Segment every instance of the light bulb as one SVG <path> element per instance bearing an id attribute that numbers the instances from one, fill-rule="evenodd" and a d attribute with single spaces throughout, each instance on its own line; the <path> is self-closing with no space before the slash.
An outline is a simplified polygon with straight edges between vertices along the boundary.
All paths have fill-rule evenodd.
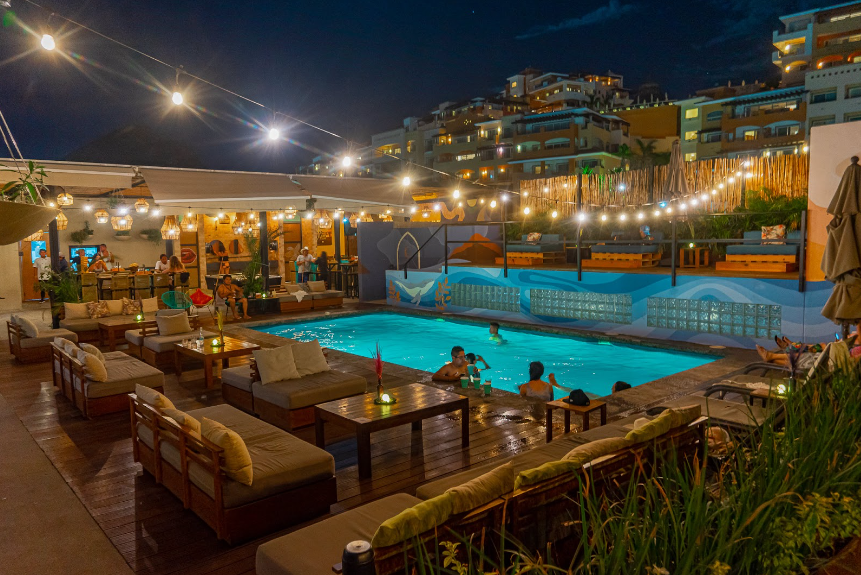
<path id="1" fill-rule="evenodd" d="M 222 219 L 224 215 L 223 212 L 218 212 L 216 217 L 219 219 Z"/>
<path id="2" fill-rule="evenodd" d="M 55 49 L 56 43 L 54 37 L 50 34 L 42 34 L 41 41 L 41 46 L 46 50 L 50 51 Z"/>
<path id="3" fill-rule="evenodd" d="M 667 215 L 672 213 L 672 208 L 670 207 L 669 206 L 666 210 Z"/>
<path id="4" fill-rule="evenodd" d="M 345 167 L 350 167 L 352 164 L 352 158 L 349 156 L 345 156 L 342 160 L 342 166 Z"/>
<path id="5" fill-rule="evenodd" d="M 681 203 L 679 206 L 679 207 L 681 210 L 685 210 L 687 207 L 688 206 L 684 203 Z"/>
<path id="6" fill-rule="evenodd" d="M 693 198 L 690 202 L 693 206 L 697 205 L 698 201 L 696 198 Z"/>
<path id="7" fill-rule="evenodd" d="M 55 208 L 55 203 L 53 201 L 49 201 L 51 202 L 48 202 L 48 206 L 53 208 L 54 206 Z"/>
<path id="8" fill-rule="evenodd" d="M 416 213 L 417 209 L 414 205 L 413 207 L 410 208 L 410 213 L 412 213 L 412 214 Z"/>
<path id="9" fill-rule="evenodd" d="M 805 153 L 807 153 L 809 149 L 809 146 L 805 145 L 802 147 L 802 151 Z"/>
<path id="10" fill-rule="evenodd" d="M 508 200 L 508 195 L 507 193 L 503 193 L 501 196 L 501 201 L 503 202 L 507 202 Z"/>
<path id="11" fill-rule="evenodd" d="M 691 242 L 690 244 L 689 242 L 689 248 L 693 248 L 695 247 L 695 243 Z"/>
<path id="12" fill-rule="evenodd" d="M 643 212 L 639 212 L 637 216 L 638 219 L 640 220 L 644 219 L 645 215 Z"/>
<path id="13" fill-rule="evenodd" d="M 606 221 L 607 219 L 607 218 L 606 214 L 602 214 L 601 217 L 601 221 Z"/>
<path id="14" fill-rule="evenodd" d="M 271 140 L 278 140 L 280 137 L 280 132 L 279 130 L 275 128 L 271 128 L 268 132 L 268 138 Z"/>
<path id="15" fill-rule="evenodd" d="M 551 217 L 555 219 L 556 218 L 558 217 L 558 213 L 557 210 L 553 210 L 551 214 Z"/>
<path id="16" fill-rule="evenodd" d="M 490 203 L 490 207 L 492 208 L 496 208 L 497 204 L 496 200 L 492 200 Z"/>
<path id="17" fill-rule="evenodd" d="M 128 210 L 124 207 L 120 207 L 118 211 L 121 216 L 124 215 L 126 215 Z"/>
<path id="18" fill-rule="evenodd" d="M 184 99 L 182 94 L 178 91 L 174 91 L 172 95 L 172 100 L 173 104 L 178 106 L 183 104 Z"/>
<path id="19" fill-rule="evenodd" d="M 455 189 L 453 192 L 453 197 L 456 199 L 460 197 L 460 193 L 459 189 Z"/>
<path id="20" fill-rule="evenodd" d="M 729 177 L 727 182 L 731 184 L 735 182 L 735 178 L 733 177 Z"/>
<path id="21" fill-rule="evenodd" d="M 386 212 L 387 215 L 392 213 L 392 210 L 391 209 L 387 209 Z"/>
<path id="22" fill-rule="evenodd" d="M 523 212 L 526 215 L 528 215 L 530 212 L 531 211 L 529 207 L 524 207 Z"/>
<path id="23" fill-rule="evenodd" d="M 409 186 L 411 183 L 411 179 L 409 176 L 405 176 L 402 180 L 402 185 L 405 186 Z"/>
<path id="24" fill-rule="evenodd" d="M 660 216 L 660 210 L 655 210 L 654 213 L 655 216 Z"/>
<path id="25" fill-rule="evenodd" d="M 363 217 L 365 216 L 365 211 L 363 210 L 360 212 L 360 216 Z"/>
<path id="26" fill-rule="evenodd" d="M 121 218 L 118 223 L 122 226 L 126 225 L 127 220 L 125 218 Z"/>
<path id="27" fill-rule="evenodd" d="M 625 215 L 624 213 L 620 215 L 620 219 L 621 221 L 625 221 L 627 218 L 626 213 Z"/>
<path id="28" fill-rule="evenodd" d="M 429 216 L 429 212 L 425 211 L 422 212 L 422 217 L 424 218 L 428 218 Z"/>
<path id="29" fill-rule="evenodd" d="M 150 213 L 155 216 L 161 215 L 160 214 L 160 208 L 156 208 L 152 210 L 151 211 Z"/>
<path id="30" fill-rule="evenodd" d="M 83 207 L 84 211 L 88 212 L 92 211 L 92 206 L 88 203 L 86 203 Z"/>
<path id="31" fill-rule="evenodd" d="M 480 199 L 480 204 L 484 205 L 483 204 L 485 203 L 485 199 L 483 198 Z"/>
<path id="32" fill-rule="evenodd" d="M 191 211 L 190 211 L 188 212 L 187 212 L 186 216 L 189 218 L 191 218 L 193 215 Z"/>
<path id="33" fill-rule="evenodd" d="M 522 194 L 523 197 L 526 198 L 528 197 L 529 193 L 526 191 L 525 190 Z"/>
<path id="34" fill-rule="evenodd" d="M 724 185 L 725 184 L 721 183 L 719 185 L 718 183 L 718 188 L 721 189 L 723 189 Z"/>
<path id="35" fill-rule="evenodd" d="M 582 213 L 578 214 L 578 219 L 581 223 L 582 222 L 586 220 L 586 215 L 585 213 Z"/>
<path id="36" fill-rule="evenodd" d="M 737 177 L 741 177 L 742 175 L 743 174 L 739 171 L 737 172 L 736 172 L 735 176 Z"/>
<path id="37" fill-rule="evenodd" d="M 620 183 L 618 187 L 618 190 L 621 191 L 625 191 L 626 187 L 627 186 L 623 183 Z"/>
<path id="38" fill-rule="evenodd" d="M 545 192 L 543 193 L 549 193 L 549 187 L 545 186 L 543 191 Z"/>
<path id="39" fill-rule="evenodd" d="M 712 190 L 711 191 L 711 195 L 716 195 L 717 191 L 714 189 Z"/>
<path id="40" fill-rule="evenodd" d="M 314 214 L 314 213 L 310 211 L 306 213 L 306 219 L 310 219 L 309 220 L 313 218 Z"/>

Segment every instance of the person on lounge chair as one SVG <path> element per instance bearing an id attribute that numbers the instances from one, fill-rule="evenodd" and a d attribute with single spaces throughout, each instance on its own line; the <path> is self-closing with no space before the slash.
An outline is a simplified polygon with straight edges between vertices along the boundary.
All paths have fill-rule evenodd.
<path id="1" fill-rule="evenodd" d="M 789 367 L 789 351 L 775 352 L 770 352 L 763 347 L 757 344 L 756 347 L 757 352 L 764 362 L 773 364 L 785 367 Z M 818 351 L 811 349 L 805 351 L 801 351 L 797 366 L 798 369 L 808 369 L 813 366 L 824 347 L 823 345 L 821 349 L 817 347 Z M 789 349 L 791 351 L 798 351 Z"/>
<path id="2" fill-rule="evenodd" d="M 232 277 L 229 275 L 225 275 L 222 281 L 222 284 L 218 286 L 217 293 L 218 297 L 222 299 L 230 307 L 234 319 L 240 319 L 237 309 L 237 302 L 242 303 L 244 312 L 245 319 L 250 319 L 251 316 L 248 313 L 248 300 L 244 295 L 240 287 L 232 283 Z"/>
<path id="3" fill-rule="evenodd" d="M 529 381 L 519 386 L 520 395 L 526 397 L 533 397 L 547 401 L 554 401 L 554 387 L 564 391 L 570 392 L 571 390 L 558 384 L 553 373 L 548 374 L 549 383 L 540 379 L 544 373 L 544 365 L 540 362 L 532 362 L 529 366 Z"/>
<path id="4" fill-rule="evenodd" d="M 442 381 L 458 381 L 463 374 L 467 373 L 467 362 L 464 349 L 460 346 L 454 346 L 451 351 L 452 360 L 443 365 L 432 377 L 433 380 Z"/>

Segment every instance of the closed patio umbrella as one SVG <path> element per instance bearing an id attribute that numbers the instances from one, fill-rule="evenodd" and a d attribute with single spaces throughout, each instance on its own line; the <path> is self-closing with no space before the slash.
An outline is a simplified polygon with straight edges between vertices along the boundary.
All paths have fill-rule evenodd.
<path id="1" fill-rule="evenodd" d="M 848 326 L 852 323 L 861 323 L 861 214 L 861 168 L 858 164 L 859 158 L 853 155 L 850 166 L 845 171 L 837 190 L 827 210 L 833 217 L 827 227 L 828 235 L 821 267 L 827 279 L 835 284 L 831 295 L 822 310 L 822 315 L 844 326 L 844 335 L 848 334 Z"/>
<path id="2" fill-rule="evenodd" d="M 689 195 L 689 190 L 685 172 L 684 161 L 681 153 L 679 141 L 675 140 L 673 143 L 668 169 L 667 178 L 663 187 L 662 194 L 662 198 L 683 197 Z"/>

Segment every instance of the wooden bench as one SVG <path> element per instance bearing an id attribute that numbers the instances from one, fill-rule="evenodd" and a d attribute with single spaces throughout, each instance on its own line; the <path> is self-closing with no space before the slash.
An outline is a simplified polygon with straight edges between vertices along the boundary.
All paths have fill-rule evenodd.
<path id="1" fill-rule="evenodd" d="M 509 251 L 507 254 L 508 265 L 515 265 L 533 266 L 556 263 L 565 263 L 566 259 L 565 252 L 523 252 Z M 495 257 L 495 263 L 500 266 L 503 262 L 503 257 Z"/>
<path id="2" fill-rule="evenodd" d="M 593 252 L 590 259 L 582 259 L 581 264 L 583 268 L 637 268 L 654 267 L 660 264 L 661 258 L 661 253 L 597 253 Z"/>
<path id="3" fill-rule="evenodd" d="M 785 273 L 797 271 L 798 267 L 796 255 L 768 255 L 740 254 L 736 255 L 726 254 L 726 261 L 716 262 L 715 266 L 717 271 L 740 271 L 774 273 Z"/>

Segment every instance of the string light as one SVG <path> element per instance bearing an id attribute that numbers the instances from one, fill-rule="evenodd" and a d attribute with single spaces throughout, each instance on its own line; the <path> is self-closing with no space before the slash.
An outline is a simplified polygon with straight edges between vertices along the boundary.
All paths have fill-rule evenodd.
<path id="1" fill-rule="evenodd" d="M 46 33 L 42 35 L 40 43 L 43 49 L 50 51 L 54 50 L 56 46 L 55 38 L 50 34 Z"/>
<path id="2" fill-rule="evenodd" d="M 667 214 L 671 214 L 672 213 L 672 209 L 673 208 L 669 207 L 665 209 Z"/>
<path id="3" fill-rule="evenodd" d="M 460 197 L 460 191 L 459 189 L 455 189 L 453 192 L 453 197 L 456 199 Z"/>
<path id="4" fill-rule="evenodd" d="M 492 208 L 496 208 L 497 207 L 497 203 L 496 200 L 492 200 L 490 203 L 490 207 Z"/>
<path id="5" fill-rule="evenodd" d="M 280 132 L 279 130 L 275 128 L 271 128 L 268 132 L 268 138 L 271 140 L 278 140 L 280 137 Z"/>
<path id="6" fill-rule="evenodd" d="M 545 186 L 543 191 L 544 191 L 545 195 L 547 192 L 548 194 L 550 190 L 548 186 Z"/>
<path id="7" fill-rule="evenodd" d="M 602 220 L 600 221 L 605 221 L 607 220 L 607 216 L 606 214 L 602 214 L 600 219 Z"/>
<path id="8" fill-rule="evenodd" d="M 554 220 L 555 219 L 558 217 L 558 213 L 557 210 L 553 210 L 551 214 L 551 216 Z"/>
<path id="9" fill-rule="evenodd" d="M 412 206 L 410 209 L 410 213 L 412 214 L 415 214 L 417 210 L 416 206 Z"/>
<path id="10" fill-rule="evenodd" d="M 507 193 L 503 193 L 502 195 L 501 193 L 501 201 L 503 202 L 507 202 L 509 198 Z"/>
<path id="11" fill-rule="evenodd" d="M 433 207 L 434 211 L 440 211 L 440 204 L 436 203 Z"/>
<path id="12" fill-rule="evenodd" d="M 527 198 L 529 194 L 528 191 L 526 191 L 522 192 L 522 198 Z"/>
<path id="13" fill-rule="evenodd" d="M 582 222 L 586 220 L 586 215 L 584 212 L 580 212 L 577 217 L 580 222 Z"/>
<path id="14" fill-rule="evenodd" d="M 410 185 L 411 183 L 411 178 L 408 176 L 404 176 L 402 180 L 402 185 L 405 186 L 405 187 Z"/>
<path id="15" fill-rule="evenodd" d="M 646 215 L 642 212 L 639 212 L 637 216 L 638 220 L 643 220 L 645 216 Z"/>
<path id="16" fill-rule="evenodd" d="M 528 207 L 524 207 L 523 210 L 524 215 L 528 215 L 530 212 L 531 211 L 529 207 L 527 206 Z"/>
<path id="17" fill-rule="evenodd" d="M 174 105 L 178 106 L 183 104 L 184 100 L 183 95 L 178 91 L 174 91 L 172 95 L 171 99 Z"/>
<path id="18" fill-rule="evenodd" d="M 620 221 L 625 221 L 627 218 L 626 214 L 622 213 L 620 216 Z"/>
<path id="19" fill-rule="evenodd" d="M 655 210 L 654 212 L 654 216 L 660 216 L 661 213 L 660 210 Z"/>
<path id="20" fill-rule="evenodd" d="M 342 166 L 346 168 L 351 166 L 352 164 L 352 158 L 349 156 L 345 156 L 342 160 Z"/>

